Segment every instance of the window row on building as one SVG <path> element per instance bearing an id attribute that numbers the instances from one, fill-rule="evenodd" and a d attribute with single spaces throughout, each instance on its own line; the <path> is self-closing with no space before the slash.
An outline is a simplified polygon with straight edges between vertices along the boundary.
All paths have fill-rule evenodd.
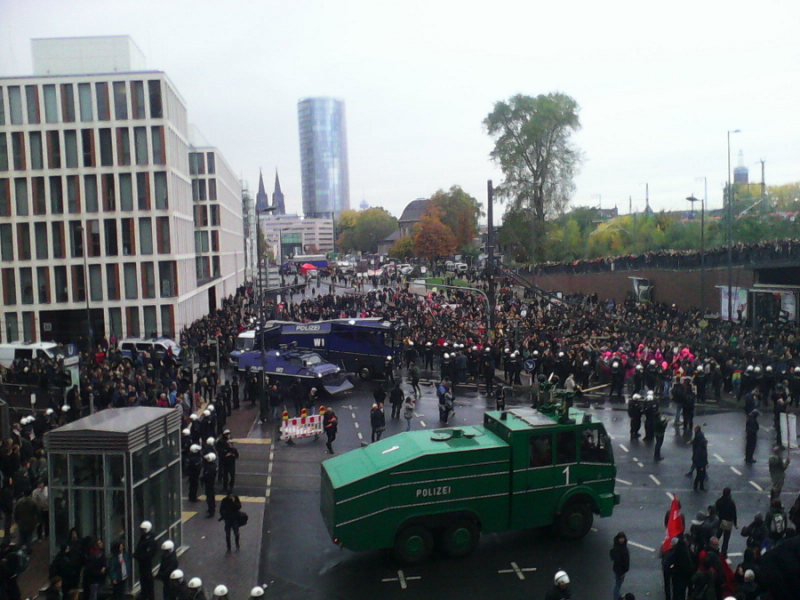
<path id="1" fill-rule="evenodd" d="M 213 204 L 209 205 L 198 205 L 194 206 L 194 226 L 197 227 L 221 226 L 220 208 L 218 204 Z"/>
<path id="2" fill-rule="evenodd" d="M 177 297 L 177 261 L 159 261 L 138 263 L 88 264 L 88 281 L 83 265 L 24 267 L 18 269 L 0 268 L 0 282 L 4 306 L 48 304 L 86 303 L 87 281 L 89 289 L 89 300 L 93 302 L 164 298 Z"/>
<path id="3" fill-rule="evenodd" d="M 0 262 L 81 258 L 85 254 L 90 258 L 162 254 L 169 254 L 173 251 L 169 217 L 138 217 L 140 218 L 104 219 L 25 223 L 0 223 Z"/>
<path id="4" fill-rule="evenodd" d="M 70 129 L 62 130 L 0 132 L 0 171 L 26 171 L 122 166 L 166 165 L 164 126 L 147 127 L 131 127 Z"/>
<path id="5" fill-rule="evenodd" d="M 208 280 L 221 277 L 221 271 L 220 256 L 198 256 L 195 258 L 196 278 L 199 285 L 207 282 Z"/>
<path id="6" fill-rule="evenodd" d="M 190 152 L 189 157 L 190 175 L 203 175 L 207 174 L 212 175 L 216 173 L 216 158 L 214 152 Z"/>
<path id="7" fill-rule="evenodd" d="M 163 110 L 161 80 L 139 80 L 110 82 L 106 81 L 50 84 L 9 85 L 4 89 L 0 86 L 0 125 L 30 125 L 43 123 L 61 123 L 123 120 L 158 119 L 163 118 Z"/>
<path id="8" fill-rule="evenodd" d="M 109 307 L 104 310 L 105 330 L 110 335 L 136 337 L 149 336 L 153 334 L 175 337 L 175 324 L 174 305 L 170 304 L 163 305 L 150 305 L 118 307 Z M 30 311 L 20 312 L 6 312 L 2 314 L 4 322 L 4 342 L 9 343 L 22 341 L 33 342 L 39 340 L 38 330 L 36 322 L 36 312 Z M 46 310 L 38 314 L 40 319 L 46 318 Z"/>
<path id="9" fill-rule="evenodd" d="M 0 177 L 0 217 L 18 217 L 88 213 L 124 211 L 169 210 L 167 172 L 140 172 L 136 173 L 110 173 L 98 175 L 63 175 L 8 178 Z"/>

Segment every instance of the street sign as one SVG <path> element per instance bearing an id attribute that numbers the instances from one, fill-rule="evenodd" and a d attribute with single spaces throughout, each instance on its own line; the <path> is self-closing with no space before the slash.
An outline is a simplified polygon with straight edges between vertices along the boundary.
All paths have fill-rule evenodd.
<path id="1" fill-rule="evenodd" d="M 526 372 L 530 373 L 534 371 L 536 367 L 536 365 L 535 360 L 531 359 L 529 359 L 524 362 L 524 368 Z"/>
<path id="2" fill-rule="evenodd" d="M 78 355 L 78 350 L 76 345 L 74 344 L 67 344 L 65 347 L 65 356 L 68 357 L 73 357 Z"/>

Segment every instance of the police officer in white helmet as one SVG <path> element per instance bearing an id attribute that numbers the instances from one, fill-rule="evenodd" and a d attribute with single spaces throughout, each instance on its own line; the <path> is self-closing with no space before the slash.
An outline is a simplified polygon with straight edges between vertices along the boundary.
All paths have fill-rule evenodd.
<path id="1" fill-rule="evenodd" d="M 264 595 L 264 589 L 266 585 L 263 586 L 259 585 L 251 589 L 250 596 L 250 600 L 260 600 Z"/>
<path id="2" fill-rule="evenodd" d="M 569 589 L 570 580 L 568 575 L 564 570 L 559 570 L 554 577 L 554 584 L 550 591 L 545 595 L 545 600 L 569 600 L 571 597 L 571 592 Z"/>
<path id="3" fill-rule="evenodd" d="M 214 600 L 228 600 L 228 589 L 225 585 L 219 584 L 221 585 L 216 586 L 214 590 Z"/>
<path id="4" fill-rule="evenodd" d="M 176 600 L 176 596 L 174 596 L 174 588 L 170 582 L 170 577 L 173 572 L 179 569 L 178 557 L 175 551 L 174 543 L 170 540 L 165 540 L 161 545 L 162 554 L 159 566 L 158 579 L 162 582 L 163 600 Z"/>
<path id="5" fill-rule="evenodd" d="M 189 600 L 206 600 L 205 594 L 202 588 L 202 581 L 199 577 L 195 577 L 190 579 L 188 583 L 188 590 L 189 594 L 188 596 Z"/>
<path id="6" fill-rule="evenodd" d="M 155 600 L 154 580 L 152 572 L 152 563 L 157 550 L 157 546 L 154 538 L 152 522 L 146 520 L 141 522 L 140 527 L 141 535 L 134 551 L 134 558 L 137 562 L 139 567 L 139 578 L 141 589 L 139 597 L 143 600 Z"/>

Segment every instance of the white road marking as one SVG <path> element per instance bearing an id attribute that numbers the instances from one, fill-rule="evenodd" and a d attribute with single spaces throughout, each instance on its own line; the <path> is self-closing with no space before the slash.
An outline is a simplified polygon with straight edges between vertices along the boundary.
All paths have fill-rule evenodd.
<path id="1" fill-rule="evenodd" d="M 383 578 L 381 582 L 399 582 L 401 589 L 407 589 L 407 581 L 418 580 L 422 578 L 419 576 L 405 576 L 402 570 L 397 570 L 398 577 L 388 578 Z"/>
<path id="2" fill-rule="evenodd" d="M 272 479 L 270 474 L 267 479 L 267 487 L 270 487 L 271 485 Z"/>
<path id="3" fill-rule="evenodd" d="M 359 429 L 359 424 L 356 420 L 356 422 L 354 422 L 354 427 L 357 429 Z"/>
<path id="4" fill-rule="evenodd" d="M 763 492 L 763 488 L 757 483 L 751 480 L 750 482 L 749 480 L 750 485 L 754 487 L 757 491 L 762 492 Z"/>
<path id="5" fill-rule="evenodd" d="M 730 466 L 730 470 L 736 474 L 740 476 L 742 475 L 742 472 L 737 469 L 736 467 Z"/>
<path id="6" fill-rule="evenodd" d="M 424 421 L 420 421 L 420 425 L 424 428 L 426 427 L 426 425 Z"/>
<path id="7" fill-rule="evenodd" d="M 719 461 L 722 463 L 724 463 L 726 462 L 720 455 L 715 453 L 713 456 Z"/>
<path id="8" fill-rule="evenodd" d="M 359 440 L 363 440 L 363 437 L 361 432 L 358 432 L 358 436 Z"/>
<path id="9" fill-rule="evenodd" d="M 670 492 L 665 492 L 665 493 L 670 500 L 674 500 L 675 498 L 675 496 Z"/>
<path id="10" fill-rule="evenodd" d="M 608 435 L 611 440 L 615 440 L 616 438 L 617 437 L 611 434 L 608 434 Z"/>
<path id="11" fill-rule="evenodd" d="M 507 574 L 512 573 L 516 574 L 519 580 L 525 580 L 524 572 L 536 572 L 537 569 L 532 567 L 524 568 L 519 567 L 516 562 L 510 562 L 512 569 L 508 569 L 498 570 L 498 573 L 503 574 Z"/>
<path id="12" fill-rule="evenodd" d="M 621 444 L 619 444 L 620 447 L 624 452 L 628 453 L 629 451 L 629 450 L 625 445 Z"/>
<path id="13" fill-rule="evenodd" d="M 661 484 L 661 483 L 653 474 L 649 474 L 649 477 L 655 484 L 660 486 Z"/>
<path id="14" fill-rule="evenodd" d="M 351 414 L 351 415 L 353 419 L 356 419 L 356 415 L 353 411 Z"/>
<path id="15" fill-rule="evenodd" d="M 743 553 L 741 552 L 731 552 L 726 556 L 731 557 L 739 557 L 743 556 Z"/>
<path id="16" fill-rule="evenodd" d="M 627 481 L 619 478 L 616 478 L 616 481 L 619 483 L 626 485 L 632 485 L 632 482 Z"/>
<path id="17" fill-rule="evenodd" d="M 597 528 L 593 527 L 590 529 L 594 532 L 598 532 L 599 530 Z"/>
<path id="18" fill-rule="evenodd" d="M 654 548 L 637 543 L 630 540 L 628 540 L 628 544 L 635 547 L 651 552 L 655 552 L 655 548 Z"/>

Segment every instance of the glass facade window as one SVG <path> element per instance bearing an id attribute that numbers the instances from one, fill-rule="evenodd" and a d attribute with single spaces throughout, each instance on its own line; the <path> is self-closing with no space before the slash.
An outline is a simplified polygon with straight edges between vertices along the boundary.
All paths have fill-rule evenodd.
<path id="1" fill-rule="evenodd" d="M 43 157 L 42 137 L 41 132 L 30 132 L 30 145 L 31 167 L 34 170 L 40 170 L 44 168 Z"/>
<path id="2" fill-rule="evenodd" d="M 51 224 L 53 251 L 53 257 L 57 259 L 62 259 L 66 257 L 66 250 L 64 230 L 64 222 L 56 222 Z"/>
<path id="3" fill-rule="evenodd" d="M 8 171 L 9 167 L 7 136 L 5 132 L 0 132 L 0 171 Z"/>
<path id="4" fill-rule="evenodd" d="M 14 269 L 4 268 L 2 271 L 3 301 L 6 306 L 16 305 L 17 302 L 16 297 L 16 278 Z"/>
<path id="5" fill-rule="evenodd" d="M 94 131 L 91 129 L 82 129 L 81 133 L 83 160 L 83 167 L 95 167 Z"/>
<path id="6" fill-rule="evenodd" d="M 27 167 L 25 148 L 25 140 L 23 132 L 11 132 L 12 152 L 14 169 L 24 171 Z"/>
<path id="7" fill-rule="evenodd" d="M 125 211 L 133 211 L 133 199 L 132 178 L 131 174 L 126 173 L 119 175 L 119 186 L 120 206 L 120 210 Z"/>
<path id="8" fill-rule="evenodd" d="M 72 265 L 72 268 L 73 302 L 85 302 L 86 298 L 86 282 L 84 270 L 84 265 Z"/>
<path id="9" fill-rule="evenodd" d="M 136 254 L 135 241 L 134 220 L 131 218 L 127 218 L 120 221 L 122 232 L 122 248 L 123 256 L 132 256 Z"/>
<path id="10" fill-rule="evenodd" d="M 112 307 L 108 309 L 109 323 L 111 333 L 116 336 L 120 338 L 123 334 L 122 325 L 122 313 L 121 308 L 117 307 Z"/>
<path id="11" fill-rule="evenodd" d="M 158 80 L 150 80 L 148 83 L 150 107 L 150 118 L 155 119 L 163 117 L 162 103 L 161 82 Z"/>
<path id="12" fill-rule="evenodd" d="M 155 208 L 158 210 L 166 210 L 169 208 L 167 182 L 167 174 L 164 172 L 154 173 Z"/>
<path id="13" fill-rule="evenodd" d="M 141 264 L 142 270 L 141 277 L 142 275 L 142 294 L 143 298 L 151 299 L 156 297 L 156 284 L 154 263 L 150 262 L 145 262 Z"/>
<path id="14" fill-rule="evenodd" d="M 34 224 L 34 233 L 36 249 L 36 259 L 41 260 L 45 260 L 49 258 L 48 246 L 47 223 L 38 222 Z"/>
<path id="15" fill-rule="evenodd" d="M 78 86 L 78 90 L 80 110 L 80 120 L 83 122 L 89 122 L 93 120 L 92 94 L 91 85 L 88 83 L 80 83 Z"/>
<path id="16" fill-rule="evenodd" d="M 121 166 L 129 166 L 131 163 L 130 136 L 128 128 L 117 128 L 117 143 L 118 161 Z"/>
<path id="17" fill-rule="evenodd" d="M 94 219 L 86 221 L 86 225 L 88 234 L 88 239 L 87 256 L 92 257 L 97 257 L 101 256 L 101 247 L 100 224 L 99 220 Z"/>
<path id="18" fill-rule="evenodd" d="M 0 125 L 6 125 L 5 112 L 4 95 L 2 86 L 0 86 Z"/>
<path id="19" fill-rule="evenodd" d="M 78 168 L 77 132 L 74 130 L 64 130 L 64 137 L 66 160 L 66 168 Z"/>
<path id="20" fill-rule="evenodd" d="M 212 178 L 208 180 L 208 196 L 209 200 L 213 201 L 217 200 L 217 185 L 216 180 Z"/>
<path id="21" fill-rule="evenodd" d="M 67 273 L 66 266 L 57 266 L 54 268 L 55 288 L 55 297 L 57 303 L 66 303 L 68 300 Z"/>
<path id="22" fill-rule="evenodd" d="M 15 194 L 16 216 L 29 216 L 29 206 L 27 184 L 27 180 L 24 178 L 17 178 L 14 180 L 15 186 Z"/>
<path id="23" fill-rule="evenodd" d="M 103 128 L 99 130 L 100 156 L 101 166 L 113 166 L 113 153 L 111 129 L 107 128 Z"/>
<path id="24" fill-rule="evenodd" d="M 25 340 L 29 342 L 33 342 L 37 341 L 37 334 L 35 326 L 35 313 L 31 312 L 22 312 L 23 330 L 23 335 Z"/>
<path id="25" fill-rule="evenodd" d="M 150 217 L 139 218 L 140 253 L 144 255 L 153 255 L 152 223 Z"/>
<path id="26" fill-rule="evenodd" d="M 102 190 L 103 210 L 106 212 L 116 211 L 116 199 L 115 180 L 113 174 L 102 174 L 101 179 Z"/>
<path id="27" fill-rule="evenodd" d="M 177 263 L 174 261 L 159 261 L 159 280 L 161 287 L 161 298 L 174 297 L 179 295 L 177 284 Z"/>
<path id="28" fill-rule="evenodd" d="M 206 156 L 208 168 L 208 174 L 215 174 L 216 170 L 215 169 L 215 156 L 214 152 L 207 152 Z"/>
<path id="29" fill-rule="evenodd" d="M 70 221 L 69 225 L 70 235 L 70 240 L 71 258 L 78 258 L 83 257 L 83 229 L 80 221 Z"/>
<path id="30" fill-rule="evenodd" d="M 20 268 L 20 280 L 21 302 L 23 304 L 29 305 L 34 303 L 33 277 L 33 273 L 32 269 L 28 267 Z"/>
<path id="31" fill-rule="evenodd" d="M 73 84 L 61 84 L 61 91 L 62 117 L 64 122 L 75 122 L 76 115 L 75 112 L 75 101 Z"/>
<path id="32" fill-rule="evenodd" d="M 213 226 L 220 226 L 220 214 L 219 205 L 210 205 L 210 224 Z"/>
<path id="33" fill-rule="evenodd" d="M 106 271 L 107 296 L 109 300 L 120 300 L 120 291 L 119 270 L 117 264 L 106 264 Z"/>
<path id="34" fill-rule="evenodd" d="M 149 173 L 136 173 L 137 189 L 137 206 L 139 210 L 150 210 L 151 206 L 150 200 Z"/>
<path id="35" fill-rule="evenodd" d="M 136 159 L 136 165 L 148 165 L 147 131 L 145 127 L 134 127 L 134 140 Z"/>
<path id="36" fill-rule="evenodd" d="M 51 176 L 49 179 L 50 194 L 51 214 L 63 214 L 64 211 L 62 177 L 58 176 Z"/>
<path id="37" fill-rule="evenodd" d="M 46 123 L 58 123 L 58 103 L 55 85 L 44 85 L 43 88 L 45 111 L 45 119 Z"/>
<path id="38" fill-rule="evenodd" d="M 66 178 L 67 202 L 68 212 L 71 214 L 77 214 L 81 212 L 80 192 L 79 177 L 76 175 L 68 175 Z"/>
<path id="39" fill-rule="evenodd" d="M 126 82 L 113 82 L 113 88 L 114 96 L 115 116 L 116 120 L 126 120 L 128 116 L 127 99 Z"/>
<path id="40" fill-rule="evenodd" d="M 56 169 L 61 168 L 61 150 L 59 132 L 57 131 L 48 131 L 46 134 L 47 144 L 48 164 L 50 169 Z"/>
<path id="41" fill-rule="evenodd" d="M 97 179 L 95 175 L 84 175 L 84 203 L 86 212 L 93 213 L 98 212 L 98 196 Z"/>
<path id="42" fill-rule="evenodd" d="M 142 81 L 131 81 L 132 114 L 133 119 L 142 119 L 146 118 L 145 109 L 144 89 Z"/>
<path id="43" fill-rule="evenodd" d="M 3 261 L 14 261 L 14 250 L 13 229 L 11 224 L 7 223 L 0 224 L 0 259 Z"/>
<path id="44" fill-rule="evenodd" d="M 171 244 L 169 218 L 167 217 L 157 217 L 156 222 L 157 250 L 159 254 L 167 254 L 171 253 Z"/>
<path id="45" fill-rule="evenodd" d="M 175 337 L 174 316 L 174 307 L 170 304 L 160 306 L 161 314 L 161 329 L 162 335 L 169 337 Z"/>
<path id="46" fill-rule="evenodd" d="M 0 178 L 0 217 L 11 217 L 11 189 L 10 180 L 6 178 Z"/>
<path id="47" fill-rule="evenodd" d="M 109 101 L 108 84 L 105 82 L 97 82 L 95 85 L 97 105 L 98 120 L 102 121 L 106 121 L 110 120 L 110 112 Z"/>
<path id="48" fill-rule="evenodd" d="M 117 256 L 119 252 L 118 249 L 117 226 L 116 220 L 112 219 L 107 219 L 104 221 L 105 245 L 105 256 Z"/>
<path id="49" fill-rule="evenodd" d="M 17 223 L 17 250 L 18 260 L 31 260 L 31 249 L 30 226 L 28 223 Z"/>
<path id="50" fill-rule="evenodd" d="M 90 301 L 103 301 L 102 270 L 100 265 L 89 265 L 89 275 Z"/>
<path id="51" fill-rule="evenodd" d="M 38 86 L 34 85 L 25 86 L 26 100 L 28 119 L 28 124 L 40 124 L 40 114 L 38 92 Z"/>
<path id="52" fill-rule="evenodd" d="M 151 131 L 153 151 L 153 164 L 162 165 L 166 164 L 166 157 L 164 147 L 164 128 L 159 126 L 157 127 L 152 127 Z"/>
<path id="53" fill-rule="evenodd" d="M 14 342 L 19 341 L 19 334 L 18 317 L 17 313 L 5 313 L 6 329 L 6 338 L 7 342 Z"/>
<path id="54" fill-rule="evenodd" d="M 23 120 L 22 105 L 21 90 L 19 86 L 9 86 L 7 89 L 9 101 L 9 117 L 11 125 L 23 125 Z"/>
<path id="55" fill-rule="evenodd" d="M 157 337 L 158 333 L 157 329 L 156 310 L 156 306 L 144 306 L 143 309 L 144 327 L 145 335 L 148 336 Z M 151 468 L 155 467 L 157 468 L 162 463 L 164 452 L 151 452 Z M 165 486 L 162 491 L 166 493 L 168 491 Z M 166 516 L 164 515 L 162 520 L 167 521 Z"/>
<path id="56" fill-rule="evenodd" d="M 31 190 L 33 209 L 33 215 L 42 215 L 46 214 L 46 205 L 45 182 L 44 177 L 35 177 L 31 179 Z"/>
<path id="57" fill-rule="evenodd" d="M 128 337 L 139 337 L 140 335 L 139 311 L 138 307 L 126 307 L 126 327 Z M 136 456 L 134 456 L 134 479 L 136 479 L 136 467 L 137 463 Z M 140 490 L 146 486 L 140 486 Z"/>
<path id="58" fill-rule="evenodd" d="M 50 285 L 48 267 L 37 267 L 37 280 L 38 302 L 42 304 L 49 304 L 51 301 Z"/>

